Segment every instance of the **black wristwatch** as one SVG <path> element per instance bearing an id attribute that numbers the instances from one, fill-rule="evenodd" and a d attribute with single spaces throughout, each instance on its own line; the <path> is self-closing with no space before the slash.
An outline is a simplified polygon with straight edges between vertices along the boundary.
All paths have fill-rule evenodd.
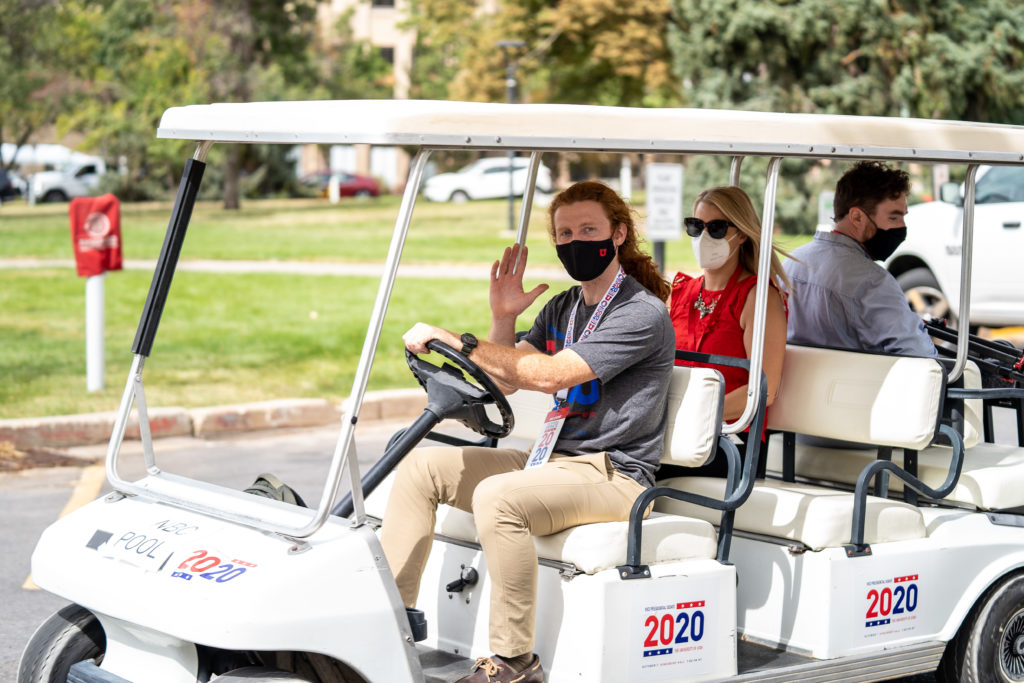
<path id="1" fill-rule="evenodd" d="M 472 333 L 463 333 L 461 336 L 462 347 L 460 351 L 462 354 L 468 357 L 478 344 L 478 339 Z"/>

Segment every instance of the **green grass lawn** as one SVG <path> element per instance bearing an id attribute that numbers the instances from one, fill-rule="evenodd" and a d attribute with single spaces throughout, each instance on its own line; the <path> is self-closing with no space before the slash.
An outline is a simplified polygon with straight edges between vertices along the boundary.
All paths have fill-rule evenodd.
<path id="1" fill-rule="evenodd" d="M 289 397 L 320 397 L 338 401 L 349 394 L 378 283 L 375 278 L 268 274 L 225 275 L 180 271 L 176 276 L 145 373 L 147 398 L 150 406 L 198 406 Z M 72 269 L 17 269 L 0 270 L 0 381 L 0 418 L 79 413 L 117 409 L 131 359 L 130 349 L 149 285 L 149 271 L 112 272 L 106 279 L 106 390 L 90 394 L 85 391 L 84 282 Z M 383 263 L 400 200 L 389 197 L 331 205 L 317 200 L 248 201 L 239 212 L 226 212 L 213 203 L 198 205 L 180 258 L 322 261 Z M 370 381 L 370 390 L 416 385 L 405 365 L 400 334 L 418 320 L 485 335 L 489 322 L 485 281 L 398 280 Z M 444 264 L 477 264 L 483 271 L 508 243 L 506 203 L 501 200 L 458 205 L 422 203 L 417 206 L 402 262 Z M 27 206 L 15 204 L 0 208 L 0 258 L 70 259 L 71 251 L 66 205 Z M 125 259 L 155 258 L 159 253 L 171 204 L 122 205 L 122 228 Z M 531 264 L 553 266 L 559 264 L 546 235 L 544 210 L 537 207 L 530 227 Z M 667 244 L 668 272 L 696 270 L 688 241 Z M 521 318 L 524 329 L 549 296 L 566 285 L 558 284 Z M 788 249 L 805 240 L 791 239 L 784 244 Z"/>

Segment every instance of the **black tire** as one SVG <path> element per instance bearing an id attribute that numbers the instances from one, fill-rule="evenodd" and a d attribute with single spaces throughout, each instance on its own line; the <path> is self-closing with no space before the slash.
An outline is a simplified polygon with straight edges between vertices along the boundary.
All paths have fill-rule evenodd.
<path id="1" fill-rule="evenodd" d="M 356 198 L 363 199 L 371 198 L 372 194 L 369 190 L 364 189 L 359 189 L 361 190 L 356 191 L 354 195 Z"/>
<path id="2" fill-rule="evenodd" d="M 987 592 L 973 609 L 953 640 L 949 642 L 936 675 L 941 683 L 1008 683 L 1024 681 L 1024 574 L 1015 574 L 1005 579 Z"/>
<path id="3" fill-rule="evenodd" d="M 939 318 L 946 318 L 951 322 L 955 322 L 947 297 L 942 291 L 931 271 L 925 267 L 918 267 L 905 272 L 896 278 L 899 285 L 906 295 L 910 307 L 924 319 Z"/>
<path id="4" fill-rule="evenodd" d="M 65 683 L 70 667 L 79 662 L 92 659 L 100 662 L 105 651 L 105 634 L 99 621 L 90 611 L 78 605 L 73 604 L 65 607 L 50 617 L 39 627 L 26 646 L 22 654 L 18 675 L 18 683 Z"/>
<path id="5" fill-rule="evenodd" d="M 62 190 L 48 190 L 42 198 L 43 202 L 47 203 L 68 202 L 68 196 Z"/>
<path id="6" fill-rule="evenodd" d="M 466 192 L 462 190 L 456 190 L 450 195 L 449 200 L 450 202 L 458 204 L 466 203 L 470 198 Z"/>

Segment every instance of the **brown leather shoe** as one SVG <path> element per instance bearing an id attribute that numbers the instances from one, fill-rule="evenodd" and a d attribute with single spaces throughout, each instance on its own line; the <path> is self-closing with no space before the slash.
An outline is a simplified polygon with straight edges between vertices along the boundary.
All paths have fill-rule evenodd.
<path id="1" fill-rule="evenodd" d="M 504 659 L 495 655 L 488 658 L 478 658 L 475 663 L 473 673 L 461 679 L 456 683 L 544 683 L 544 676 L 539 657 L 535 655 L 529 665 L 521 671 L 513 671 Z"/>

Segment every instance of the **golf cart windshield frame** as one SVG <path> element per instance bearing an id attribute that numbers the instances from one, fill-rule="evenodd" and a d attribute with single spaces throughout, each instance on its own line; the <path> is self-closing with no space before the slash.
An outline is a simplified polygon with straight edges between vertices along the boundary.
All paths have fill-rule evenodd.
<path id="1" fill-rule="evenodd" d="M 325 522 L 340 488 L 342 472 L 348 470 L 355 512 L 354 525 L 366 520 L 354 443 L 354 433 L 427 159 L 437 150 L 519 151 L 531 153 L 527 187 L 521 206 L 516 242 L 524 244 L 541 153 L 549 151 L 704 154 L 732 157 L 730 180 L 736 183 L 743 156 L 769 157 L 762 220 L 760 273 L 770 270 L 778 171 L 783 158 L 860 159 L 968 165 L 963 212 L 961 317 L 968 320 L 975 175 L 979 164 L 1020 164 L 1024 155 L 1005 151 L 1024 148 L 1024 127 L 907 119 L 673 109 L 636 109 L 566 105 L 506 105 L 475 103 L 365 100 L 198 105 L 168 109 L 161 122 L 157 137 L 196 140 L 199 147 L 186 166 L 133 348 L 134 358 L 107 454 L 107 476 L 116 491 L 124 495 L 145 495 L 166 503 L 299 540 L 314 534 Z M 414 145 L 420 148 L 410 170 L 352 388 L 342 419 L 342 427 L 319 502 L 315 510 L 265 505 L 257 516 L 238 509 L 247 494 L 161 472 L 156 465 L 148 423 L 142 376 L 171 283 L 210 146 L 216 142 Z M 137 407 L 148 477 L 128 483 L 118 474 L 118 455 L 133 404 Z M 756 287 L 754 329 L 750 374 L 761 376 L 769 278 L 760 278 Z M 739 420 L 724 427 L 724 433 L 738 433 L 749 425 L 759 407 L 759 393 L 749 388 L 745 410 Z M 967 359 L 967 334 L 960 334 L 950 382 L 960 376 Z M 642 138 L 623 131 L 643 131 Z"/>

